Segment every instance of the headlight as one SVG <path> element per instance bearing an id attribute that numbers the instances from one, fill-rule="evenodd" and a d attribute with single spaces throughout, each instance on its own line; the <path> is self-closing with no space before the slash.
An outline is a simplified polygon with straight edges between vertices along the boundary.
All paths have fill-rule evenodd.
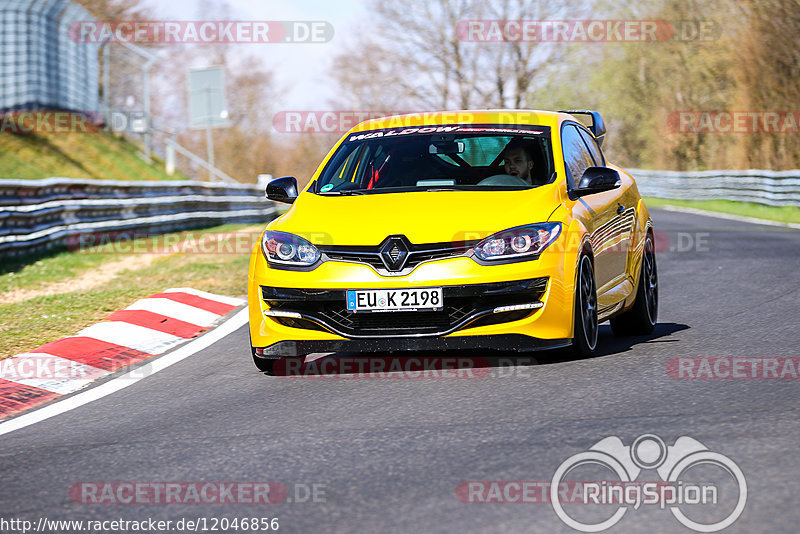
<path id="1" fill-rule="evenodd" d="M 531 257 L 537 255 L 558 238 L 561 230 L 561 224 L 556 222 L 527 225 L 510 229 L 492 235 L 483 240 L 474 247 L 475 255 L 482 260 L 488 261 Z"/>
<path id="2" fill-rule="evenodd" d="M 309 266 L 314 264 L 320 259 L 320 253 L 318 249 L 308 241 L 298 236 L 282 232 L 270 231 L 266 231 L 262 236 L 261 244 L 264 255 L 269 263 L 292 266 Z"/>

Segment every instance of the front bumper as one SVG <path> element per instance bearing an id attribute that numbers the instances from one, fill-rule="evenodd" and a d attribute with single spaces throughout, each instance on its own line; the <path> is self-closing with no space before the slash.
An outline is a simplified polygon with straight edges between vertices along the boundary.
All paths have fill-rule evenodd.
<path id="1" fill-rule="evenodd" d="M 340 336 L 352 339 L 443 336 L 467 328 L 508 322 L 523 319 L 544 305 L 542 300 L 547 287 L 547 277 L 515 281 L 443 287 L 444 305 L 442 311 L 420 311 L 372 313 L 354 313 L 346 310 L 346 290 L 322 289 L 297 289 L 261 286 L 262 297 L 266 307 L 263 311 L 264 315 L 285 326 L 303 329 L 327 331 Z"/>
<path id="2" fill-rule="evenodd" d="M 572 338 L 574 262 L 562 253 L 543 253 L 538 260 L 500 265 L 482 266 L 467 258 L 456 258 L 422 264 L 406 276 L 382 277 L 369 266 L 333 261 L 327 262 L 310 272 L 287 271 L 269 268 L 259 250 L 254 250 L 250 270 L 248 293 L 251 343 L 261 357 L 297 356 L 317 352 L 355 351 L 361 352 L 422 350 L 479 349 L 541 350 L 566 346 Z M 439 313 L 423 312 L 397 312 L 354 314 L 346 311 L 345 294 L 348 289 L 404 288 L 442 287 L 446 309 Z M 535 304 L 532 308 L 494 312 L 498 307 Z"/>

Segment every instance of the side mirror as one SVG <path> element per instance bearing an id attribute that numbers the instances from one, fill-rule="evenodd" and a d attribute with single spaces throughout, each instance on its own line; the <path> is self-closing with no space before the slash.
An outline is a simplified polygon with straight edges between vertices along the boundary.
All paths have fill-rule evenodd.
<path id="1" fill-rule="evenodd" d="M 573 199 L 588 195 L 612 190 L 619 187 L 621 183 L 619 173 L 615 170 L 605 167 L 588 167 L 584 172 L 577 187 L 570 191 L 570 198 Z"/>
<path id="2" fill-rule="evenodd" d="M 298 195 L 298 187 L 296 177 L 288 176 L 273 180 L 267 184 L 266 191 L 266 197 L 270 200 L 291 204 L 295 201 Z"/>

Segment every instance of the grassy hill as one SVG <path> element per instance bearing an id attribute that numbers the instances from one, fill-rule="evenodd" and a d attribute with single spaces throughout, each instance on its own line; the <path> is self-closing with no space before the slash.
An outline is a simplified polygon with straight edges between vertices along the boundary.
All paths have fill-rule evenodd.
<path id="1" fill-rule="evenodd" d="M 53 177 L 130 180 L 179 180 L 187 178 L 177 171 L 172 177 L 166 174 L 163 161 L 154 158 L 154 162 L 149 164 L 139 157 L 140 146 L 109 132 L 87 133 L 21 134 L 2 132 L 0 136 L 0 179 L 37 179 Z"/>

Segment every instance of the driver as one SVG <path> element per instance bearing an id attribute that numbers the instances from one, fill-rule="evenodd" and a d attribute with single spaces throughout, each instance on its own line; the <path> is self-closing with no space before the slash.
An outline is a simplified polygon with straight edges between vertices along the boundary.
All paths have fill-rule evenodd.
<path id="1" fill-rule="evenodd" d="M 519 138 L 514 138 L 507 144 L 502 153 L 505 172 L 506 174 L 520 178 L 532 184 L 531 172 L 534 166 L 532 149 L 530 144 Z"/>

